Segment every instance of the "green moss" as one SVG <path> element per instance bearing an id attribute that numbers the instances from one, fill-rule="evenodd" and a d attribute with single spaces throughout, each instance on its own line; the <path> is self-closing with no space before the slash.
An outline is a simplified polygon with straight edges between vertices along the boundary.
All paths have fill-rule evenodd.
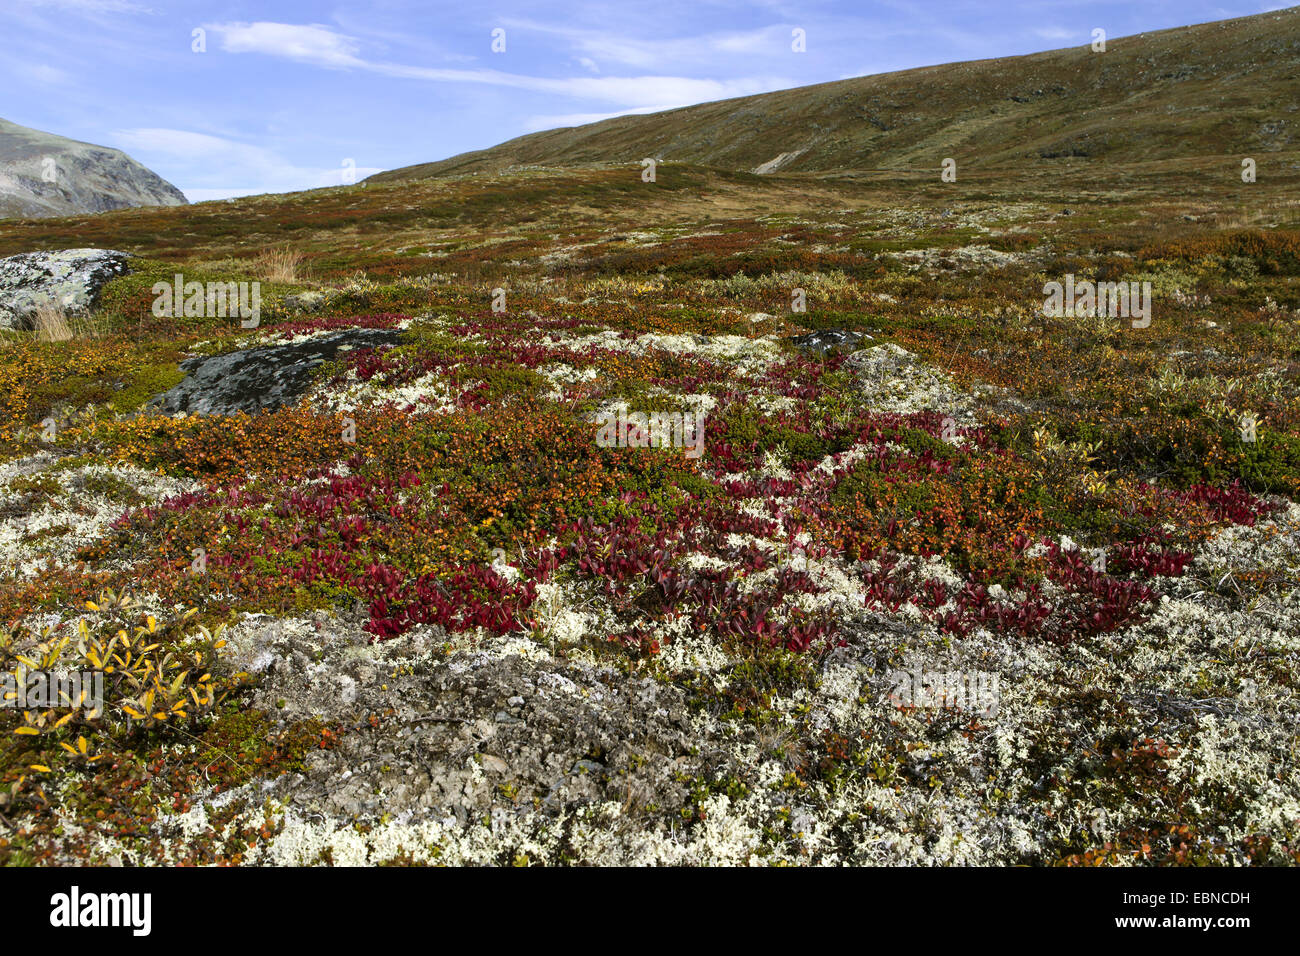
<path id="1" fill-rule="evenodd" d="M 22 495 L 29 494 L 36 494 L 55 497 L 63 493 L 62 485 L 51 476 L 38 474 L 34 475 L 17 477 L 9 481 L 5 486 L 10 492 Z"/>
<path id="2" fill-rule="evenodd" d="M 302 762 L 306 755 L 320 747 L 324 723 L 314 718 L 277 730 L 269 716 L 261 712 L 231 703 L 201 736 L 200 761 L 219 766 L 230 784 L 242 784 L 259 773 L 302 772 L 305 768 Z"/>
<path id="3" fill-rule="evenodd" d="M 1237 473 L 1248 487 L 1257 492 L 1294 495 L 1300 490 L 1300 437 L 1284 434 L 1265 428 L 1257 431 L 1255 442 L 1241 442 L 1239 432 L 1225 437 L 1225 445 L 1238 448 L 1233 460 Z"/>
<path id="4" fill-rule="evenodd" d="M 117 413 L 124 414 L 140 410 L 151 398 L 174 387 L 184 379 L 185 373 L 174 363 L 145 367 L 136 371 L 122 389 L 111 397 L 108 404 Z"/>
<path id="5" fill-rule="evenodd" d="M 764 415 L 747 406 L 734 406 L 726 411 L 721 419 L 725 427 L 726 441 L 744 448 L 753 442 L 760 453 L 782 448 L 791 461 L 818 461 L 830 454 L 841 452 L 851 446 L 852 440 L 848 434 L 825 438 Z"/>
<path id="6" fill-rule="evenodd" d="M 85 375 L 66 375 L 42 384 L 32 390 L 30 406 L 42 413 L 49 413 L 61 405 L 77 409 L 93 404 L 104 404 L 113 394 L 112 385 L 104 379 Z"/>
<path id="7" fill-rule="evenodd" d="M 940 439 L 921 429 L 906 428 L 901 431 L 899 443 L 906 447 L 915 455 L 920 456 L 927 452 L 935 459 L 944 460 L 953 460 L 959 457 L 959 453 L 953 445 Z"/>
<path id="8" fill-rule="evenodd" d="M 491 368 L 475 367 L 470 374 L 486 383 L 485 398 L 495 401 L 511 395 L 535 395 L 547 384 L 545 379 L 535 371 L 521 367 L 507 367 Z"/>

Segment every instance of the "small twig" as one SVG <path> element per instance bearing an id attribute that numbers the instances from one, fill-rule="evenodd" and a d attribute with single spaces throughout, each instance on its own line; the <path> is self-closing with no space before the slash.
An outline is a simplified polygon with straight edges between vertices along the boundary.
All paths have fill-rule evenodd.
<path id="1" fill-rule="evenodd" d="M 405 722 L 410 725 L 428 722 L 439 722 L 467 724 L 471 722 L 465 718 L 451 717 L 421 716 Z"/>
<path id="2" fill-rule="evenodd" d="M 251 774 L 252 772 L 251 768 L 243 764 L 223 749 L 210 744 L 206 744 L 203 740 L 183 729 L 178 726 L 172 726 L 171 729 L 183 734 L 201 745 L 213 750 L 225 757 L 237 766 Z M 202 769 L 206 777 L 207 770 L 217 762 L 215 759 Z"/>

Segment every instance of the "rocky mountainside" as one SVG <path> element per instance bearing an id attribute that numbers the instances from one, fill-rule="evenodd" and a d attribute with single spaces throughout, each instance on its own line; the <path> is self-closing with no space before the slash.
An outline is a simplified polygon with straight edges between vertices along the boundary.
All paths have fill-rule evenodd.
<path id="1" fill-rule="evenodd" d="M 635 162 L 645 157 L 754 172 L 823 172 L 860 169 L 937 170 L 943 157 L 986 168 L 1070 158 L 1103 158 L 1117 163 L 1209 155 L 1270 153 L 1295 149 L 1295 110 L 1300 94 L 1300 7 L 1281 11 L 1109 40 L 1103 53 L 1087 44 L 1036 54 L 926 67 L 708 103 L 654 114 L 619 117 L 588 125 L 529 134 L 488 149 L 375 175 L 376 181 L 494 172 L 529 165 L 565 167 Z"/>
<path id="2" fill-rule="evenodd" d="M 188 203 L 181 191 L 121 151 L 74 140 L 21 126 L 0 118 L 0 217 L 30 218 L 94 213 L 137 206 L 176 206 Z"/>

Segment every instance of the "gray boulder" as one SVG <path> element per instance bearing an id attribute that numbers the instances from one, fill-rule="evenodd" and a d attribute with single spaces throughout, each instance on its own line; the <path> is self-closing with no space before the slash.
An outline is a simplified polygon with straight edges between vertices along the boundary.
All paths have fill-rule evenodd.
<path id="1" fill-rule="evenodd" d="M 348 350 L 398 344 L 401 332 L 397 330 L 373 329 L 349 329 L 298 343 L 257 347 L 214 356 L 189 359 L 179 365 L 188 374 L 180 384 L 151 400 L 149 404 L 169 414 L 231 415 L 241 411 L 250 414 L 262 409 L 271 410 L 294 403 L 309 387 L 319 366 Z"/>
<path id="2" fill-rule="evenodd" d="M 872 336 L 851 330 L 835 329 L 826 329 L 792 337 L 786 340 L 797 348 L 823 356 L 836 351 L 850 351 L 859 347 L 862 342 L 872 340 Z"/>
<path id="3" fill-rule="evenodd" d="M 0 260 L 0 329 L 31 329 L 34 313 L 43 302 L 50 302 L 71 314 L 85 314 L 93 307 L 103 286 L 111 279 L 128 273 L 127 254 L 111 250 L 83 248 L 21 254 Z"/>

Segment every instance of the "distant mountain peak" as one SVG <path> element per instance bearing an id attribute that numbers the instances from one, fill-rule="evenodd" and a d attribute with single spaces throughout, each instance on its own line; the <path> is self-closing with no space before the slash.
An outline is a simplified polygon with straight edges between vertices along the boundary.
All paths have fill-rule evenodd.
<path id="1" fill-rule="evenodd" d="M 121 151 L 31 129 L 0 118 L 0 217 L 34 218 L 92 213 L 137 206 L 174 206 L 188 203 L 181 191 Z"/>

